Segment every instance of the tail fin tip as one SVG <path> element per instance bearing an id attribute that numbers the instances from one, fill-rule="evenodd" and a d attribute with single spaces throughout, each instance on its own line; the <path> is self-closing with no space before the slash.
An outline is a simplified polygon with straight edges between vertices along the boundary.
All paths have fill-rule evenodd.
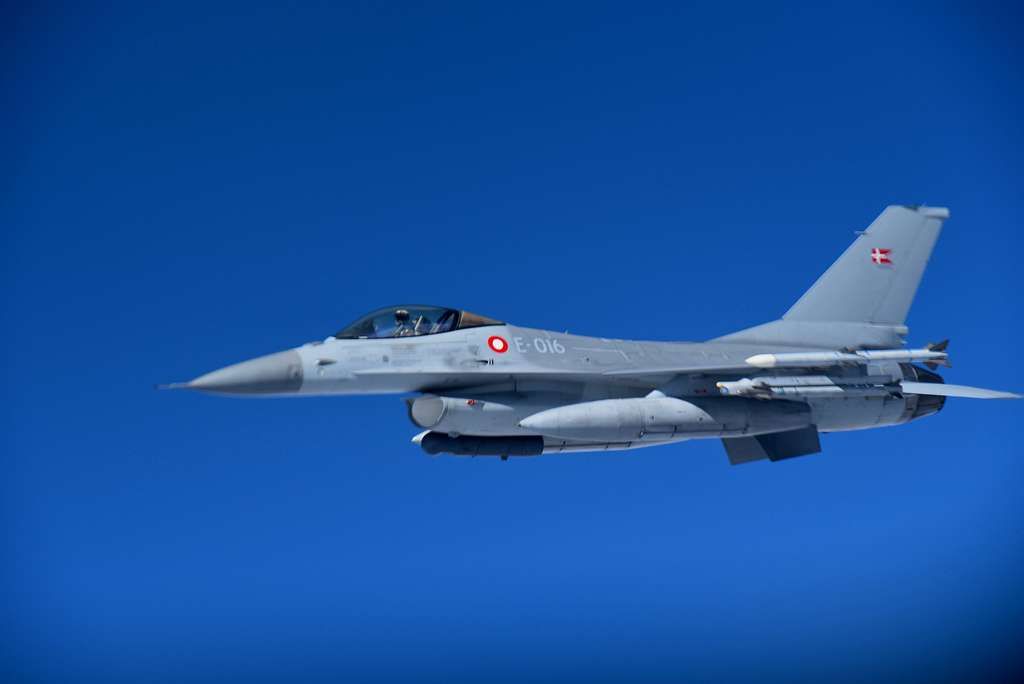
<path id="1" fill-rule="evenodd" d="M 942 220 L 946 220 L 950 218 L 950 210 L 945 207 L 936 207 L 924 205 L 903 205 L 905 208 L 910 209 L 928 218 L 933 218 Z"/>

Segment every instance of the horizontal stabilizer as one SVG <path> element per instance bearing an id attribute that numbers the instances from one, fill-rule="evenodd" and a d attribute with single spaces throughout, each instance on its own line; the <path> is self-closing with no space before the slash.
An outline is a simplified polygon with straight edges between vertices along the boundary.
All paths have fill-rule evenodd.
<path id="1" fill-rule="evenodd" d="M 723 438 L 722 440 L 731 464 L 735 465 L 765 459 L 776 461 L 821 452 L 818 430 L 814 425 L 804 428 L 749 437 Z"/>
<path id="2" fill-rule="evenodd" d="M 911 382 L 903 381 L 900 386 L 905 393 L 913 394 L 981 399 L 1021 399 L 1022 395 L 1014 393 L 967 386 L 941 383 L 933 383 Z"/>

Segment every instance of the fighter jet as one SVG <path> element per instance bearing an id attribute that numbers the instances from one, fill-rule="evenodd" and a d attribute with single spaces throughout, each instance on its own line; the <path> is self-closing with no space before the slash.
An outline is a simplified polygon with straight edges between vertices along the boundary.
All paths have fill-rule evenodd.
<path id="1" fill-rule="evenodd" d="M 187 382 L 167 386 L 230 395 L 298 396 L 405 393 L 409 418 L 421 431 L 411 439 L 429 454 L 501 457 L 633 449 L 697 439 L 720 439 L 732 465 L 761 460 L 777 461 L 820 452 L 820 434 L 901 424 L 940 412 L 948 397 L 988 399 L 1021 398 L 1016 394 L 944 383 L 936 368 L 950 365 L 946 341 L 907 349 L 905 319 L 949 210 L 937 206 L 888 206 L 782 318 L 704 342 L 660 342 L 597 338 L 523 327 L 459 309 L 420 305 L 391 306 L 371 312 L 324 340 L 224 367 Z"/>

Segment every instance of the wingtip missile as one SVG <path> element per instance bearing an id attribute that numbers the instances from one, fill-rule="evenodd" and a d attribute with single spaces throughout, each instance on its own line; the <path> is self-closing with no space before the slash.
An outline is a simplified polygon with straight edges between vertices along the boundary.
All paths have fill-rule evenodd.
<path id="1" fill-rule="evenodd" d="M 788 352 L 757 354 L 744 359 L 747 364 L 759 368 L 796 367 L 824 367 L 836 365 L 863 365 L 871 362 L 884 361 L 910 362 L 915 361 L 948 365 L 948 357 L 945 351 L 926 349 L 883 349 L 879 350 L 862 350 L 850 352 L 835 351 L 819 352 Z"/>

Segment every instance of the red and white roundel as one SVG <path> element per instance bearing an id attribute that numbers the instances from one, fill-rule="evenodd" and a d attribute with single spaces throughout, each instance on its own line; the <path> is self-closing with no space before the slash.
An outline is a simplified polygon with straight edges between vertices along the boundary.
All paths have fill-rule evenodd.
<path id="1" fill-rule="evenodd" d="M 492 336 L 488 338 L 487 344 L 491 350 L 497 353 L 504 353 L 508 351 L 509 345 L 505 339 L 499 336 Z"/>

